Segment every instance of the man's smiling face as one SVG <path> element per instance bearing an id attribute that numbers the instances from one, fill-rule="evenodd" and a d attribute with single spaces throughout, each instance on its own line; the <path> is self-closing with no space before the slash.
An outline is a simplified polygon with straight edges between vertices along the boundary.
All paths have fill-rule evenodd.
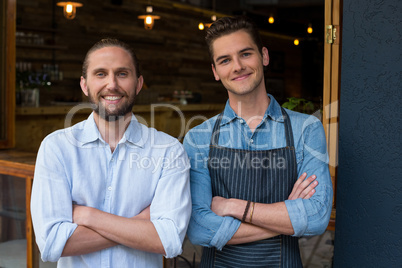
<path id="1" fill-rule="evenodd" d="M 135 97 L 142 87 L 143 81 L 142 76 L 136 78 L 136 72 L 133 60 L 129 53 L 120 47 L 104 47 L 93 52 L 89 55 L 88 62 L 87 79 L 81 77 L 81 87 L 85 95 L 89 97 L 90 102 L 95 105 L 94 112 L 101 116 L 104 120 L 111 121 L 116 120 L 122 116 L 126 117 L 131 115 L 131 111 L 134 104 Z"/>
<path id="2" fill-rule="evenodd" d="M 215 40 L 212 45 L 214 58 L 214 64 L 212 67 L 214 75 L 216 80 L 221 80 L 222 83 L 229 92 L 229 94 L 242 95 L 249 94 L 256 90 L 264 90 L 265 92 L 264 78 L 263 66 L 267 66 L 269 62 L 268 52 L 267 48 L 263 48 L 262 53 L 260 52 L 250 36 L 246 31 L 241 30 L 236 32 L 223 36 Z"/>

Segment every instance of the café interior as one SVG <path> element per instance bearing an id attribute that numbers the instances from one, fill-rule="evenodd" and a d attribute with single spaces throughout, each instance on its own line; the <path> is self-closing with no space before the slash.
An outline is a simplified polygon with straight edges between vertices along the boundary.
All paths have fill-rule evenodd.
<path id="1" fill-rule="evenodd" d="M 324 98 L 325 0 L 103 0 L 99 1 L 79 0 L 68 2 L 53 0 L 5 0 L 2 5 L 3 31 L 1 39 L 2 59 L 1 64 L 0 174 L 0 267 L 56 267 L 54 263 L 43 263 L 40 259 L 30 219 L 29 204 L 36 154 L 42 140 L 53 131 L 67 127 L 86 119 L 91 112 L 87 99 L 80 87 L 80 80 L 83 60 L 88 49 L 101 38 L 110 37 L 119 39 L 134 47 L 144 79 L 144 84 L 132 110 L 140 122 L 169 134 L 181 141 L 188 130 L 222 111 L 227 99 L 227 93 L 222 84 L 214 79 L 204 38 L 206 29 L 215 19 L 226 16 L 245 15 L 253 19 L 259 27 L 263 42 L 269 51 L 270 63 L 264 70 L 267 91 L 281 104 L 296 102 L 301 104 L 293 109 L 322 117 Z M 304 267 L 332 267 L 334 224 L 332 220 L 323 236 L 299 239 Z M 182 255 L 172 260 L 165 260 L 165 267 L 198 267 L 202 249 L 185 239 Z"/>

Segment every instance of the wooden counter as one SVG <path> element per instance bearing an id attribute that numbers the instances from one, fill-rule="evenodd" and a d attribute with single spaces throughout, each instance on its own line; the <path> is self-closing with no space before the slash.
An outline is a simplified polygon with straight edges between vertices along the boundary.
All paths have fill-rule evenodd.
<path id="1" fill-rule="evenodd" d="M 0 150 L 0 175 L 6 175 L 13 176 L 17 179 L 25 179 L 25 189 L 26 207 L 25 211 L 26 217 L 26 224 L 27 254 L 27 267 L 39 267 L 39 252 L 35 242 L 34 232 L 33 229 L 30 211 L 30 207 L 31 191 L 33 181 L 34 171 L 34 166 L 36 158 L 36 153 L 23 152 L 14 150 Z"/>
<path id="2" fill-rule="evenodd" d="M 84 103 L 72 106 L 56 106 L 34 107 L 16 107 L 16 148 L 23 151 L 37 152 L 41 142 L 47 135 L 56 130 L 68 127 L 86 119 L 92 111 L 88 104 Z M 181 141 L 188 130 L 220 112 L 224 109 L 225 104 L 196 104 L 180 105 L 162 104 L 140 105 L 134 105 L 133 111 L 138 120 L 147 126 L 152 127 L 169 134 L 177 138 Z"/>
<path id="3" fill-rule="evenodd" d="M 138 113 L 149 112 L 153 109 L 157 111 L 170 111 L 174 109 L 178 109 L 184 112 L 193 111 L 202 112 L 206 112 L 220 110 L 220 111 L 224 108 L 225 104 L 195 104 L 179 105 L 167 103 L 154 103 L 156 104 L 144 105 L 134 105 L 133 110 L 134 114 Z M 88 114 L 92 111 L 89 106 L 85 103 L 81 103 L 74 105 L 47 106 L 35 107 L 28 107 L 16 106 L 16 115 L 65 115 L 72 109 L 78 106 L 82 108 L 76 113 L 81 114 Z"/>

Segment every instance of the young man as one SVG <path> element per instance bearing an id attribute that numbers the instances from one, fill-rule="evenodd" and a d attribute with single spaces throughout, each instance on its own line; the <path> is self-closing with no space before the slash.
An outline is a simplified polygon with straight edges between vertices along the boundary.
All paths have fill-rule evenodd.
<path id="1" fill-rule="evenodd" d="M 283 109 L 272 95 L 268 94 L 265 85 L 263 68 L 269 64 L 268 48 L 263 47 L 258 31 L 254 24 L 244 17 L 218 19 L 208 30 L 206 38 L 212 62 L 212 70 L 216 80 L 220 80 L 227 90 L 229 99 L 223 112 L 189 131 L 184 139 L 184 146 L 190 158 L 191 167 L 190 176 L 193 210 L 187 235 L 192 243 L 204 246 L 201 267 L 302 267 L 297 237 L 320 234 L 325 231 L 330 217 L 332 201 L 332 185 L 328 169 L 325 136 L 321 122 L 315 117 Z"/>
<path id="2" fill-rule="evenodd" d="M 162 267 L 162 255 L 170 258 L 180 254 L 191 211 L 191 201 L 189 183 L 189 162 L 182 145 L 175 139 L 165 134 L 141 125 L 132 114 L 133 103 L 143 84 L 143 78 L 140 73 L 137 59 L 129 46 L 115 39 L 103 39 L 89 50 L 84 61 L 81 88 L 92 104 L 93 112 L 86 120 L 71 127 L 54 132 L 45 138 L 38 152 L 32 193 L 31 210 L 36 239 L 43 261 L 58 261 L 58 267 Z"/>

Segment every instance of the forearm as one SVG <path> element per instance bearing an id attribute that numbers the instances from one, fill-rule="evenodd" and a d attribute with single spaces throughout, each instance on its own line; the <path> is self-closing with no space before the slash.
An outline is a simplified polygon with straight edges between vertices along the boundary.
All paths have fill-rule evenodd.
<path id="1" fill-rule="evenodd" d="M 126 218 L 107 213 L 99 210 L 93 209 L 90 216 L 87 217 L 83 225 L 95 231 L 104 237 L 120 244 L 133 248 L 149 252 L 152 252 L 165 255 L 165 251 L 157 232 L 153 224 L 150 220 L 146 220 L 133 218 Z"/>
<path id="2" fill-rule="evenodd" d="M 276 236 L 280 234 L 267 229 L 259 227 L 255 225 L 246 223 L 242 223 L 237 231 L 232 238 L 227 244 L 231 245 L 238 244 L 248 243 L 261 240 L 266 239 Z"/>
<path id="3" fill-rule="evenodd" d="M 62 253 L 61 257 L 69 256 L 84 255 L 117 245 L 118 244 L 104 237 L 98 233 L 86 227 L 82 226 L 78 226 L 70 237 L 67 241 Z"/>
<path id="4" fill-rule="evenodd" d="M 331 212 L 332 202 L 332 187 L 328 186 L 323 186 L 325 183 L 321 183 L 321 188 L 317 190 L 317 194 L 309 200 L 300 199 L 296 200 L 286 200 L 285 202 L 294 230 L 294 236 L 300 237 L 301 236 L 305 236 L 318 235 L 323 233 L 327 227 Z"/>
<path id="5" fill-rule="evenodd" d="M 291 221 L 287 205 L 283 202 L 279 202 L 270 204 L 260 203 L 251 203 L 247 211 L 246 206 L 249 201 L 232 198 L 228 199 L 217 196 L 213 198 L 211 208 L 217 215 L 224 216 L 230 216 L 246 222 L 251 223 L 268 231 L 279 234 L 292 235 L 295 233 L 293 226 L 293 221 Z M 307 178 L 307 173 L 303 173 L 296 182 L 288 199 L 290 200 L 303 199 L 310 199 L 316 192 L 315 188 L 317 187 L 318 183 L 315 175 L 312 175 Z"/>
<path id="6" fill-rule="evenodd" d="M 290 235 L 294 234 L 294 232 L 285 203 L 283 202 L 279 202 L 277 203 L 269 204 L 255 203 L 253 210 L 252 224 L 265 229 L 270 232 L 280 234 Z M 228 201 L 231 203 L 229 213 L 233 217 L 242 220 L 247 202 L 248 201 L 236 199 L 229 199 Z M 250 222 L 251 211 L 251 207 L 247 214 L 245 222 Z"/>
<path id="7" fill-rule="evenodd" d="M 297 169 L 299 174 L 303 171 L 309 174 L 316 174 L 318 186 L 315 188 L 316 192 L 310 199 L 290 199 L 285 201 L 286 206 L 294 229 L 294 236 L 318 235 L 325 231 L 328 224 L 331 211 L 333 194 L 331 178 L 329 172 L 327 148 L 327 143 L 324 130 L 320 121 L 311 115 L 304 123 L 305 127 L 302 134 L 301 145 L 296 150 L 303 153 L 302 161 L 298 163 Z"/>

